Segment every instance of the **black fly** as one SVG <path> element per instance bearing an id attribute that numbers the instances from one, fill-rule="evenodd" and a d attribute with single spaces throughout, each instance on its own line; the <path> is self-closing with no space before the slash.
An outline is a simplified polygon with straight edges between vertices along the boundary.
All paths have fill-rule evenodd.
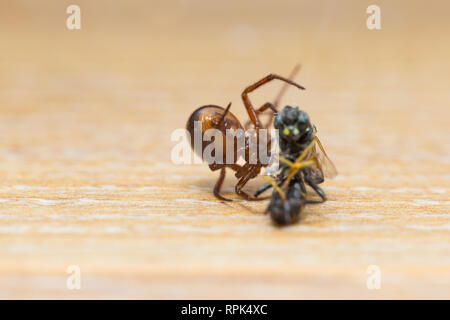
<path id="1" fill-rule="evenodd" d="M 335 167 L 326 154 L 320 141 L 316 135 L 317 130 L 311 123 L 308 114 L 297 107 L 285 106 L 282 111 L 277 114 L 274 120 L 274 127 L 279 130 L 280 160 L 280 173 L 276 176 L 275 181 L 267 177 L 264 178 L 270 183 L 258 189 L 254 196 L 257 196 L 271 187 L 275 187 L 266 212 L 270 213 L 273 222 L 279 225 L 286 225 L 297 221 L 305 205 L 309 203 L 320 203 L 327 200 L 325 193 L 319 186 L 325 178 L 333 178 L 337 173 Z M 307 199 L 306 190 L 306 185 L 310 186 L 320 197 L 320 200 L 315 200 Z"/>

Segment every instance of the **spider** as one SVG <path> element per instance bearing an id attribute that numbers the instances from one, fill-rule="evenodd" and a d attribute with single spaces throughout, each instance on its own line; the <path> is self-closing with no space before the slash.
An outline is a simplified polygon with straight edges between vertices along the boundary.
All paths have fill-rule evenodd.
<path id="1" fill-rule="evenodd" d="M 258 158 L 253 162 L 250 161 L 251 156 L 249 148 L 250 142 L 250 137 L 246 135 L 243 149 L 238 150 L 238 145 L 235 138 L 233 143 L 234 155 L 232 161 L 227 161 L 226 153 L 226 131 L 230 129 L 235 130 L 244 129 L 237 117 L 230 112 L 231 103 L 225 108 L 215 105 L 205 105 L 195 110 L 188 119 L 186 126 L 192 149 L 204 160 L 204 152 L 206 148 L 210 148 L 212 143 L 216 150 L 221 149 L 221 153 L 216 155 L 222 161 L 209 161 L 209 168 L 213 171 L 220 170 L 220 175 L 214 187 L 213 192 L 218 199 L 226 201 L 232 201 L 220 195 L 220 191 L 226 174 L 226 168 L 233 170 L 238 181 L 235 187 L 236 194 L 247 200 L 261 200 L 247 194 L 242 190 L 248 181 L 258 176 L 261 172 L 261 168 L 267 165 Z M 253 84 L 247 87 L 242 93 L 242 100 L 251 121 L 244 126 L 247 129 L 252 126 L 257 137 L 256 139 L 260 139 L 258 133 L 260 129 L 266 129 L 271 125 L 274 114 L 278 112 L 277 106 L 288 85 L 292 85 L 304 91 L 304 87 L 291 80 L 299 70 L 299 66 L 296 66 L 292 72 L 289 79 L 275 74 L 270 74 Z M 247 94 L 276 79 L 286 83 L 281 90 L 274 103 L 267 102 L 255 110 Z M 210 129 L 215 129 L 221 131 L 222 141 L 217 140 L 217 138 L 212 141 L 204 138 L 205 134 Z M 196 122 L 201 124 L 202 145 L 196 148 L 195 139 Z M 264 124 L 259 120 L 259 115 L 267 110 L 272 111 L 268 122 Z M 243 165 L 238 164 L 238 151 L 240 151 L 245 161 Z M 265 140 L 267 145 L 270 141 L 270 137 Z"/>

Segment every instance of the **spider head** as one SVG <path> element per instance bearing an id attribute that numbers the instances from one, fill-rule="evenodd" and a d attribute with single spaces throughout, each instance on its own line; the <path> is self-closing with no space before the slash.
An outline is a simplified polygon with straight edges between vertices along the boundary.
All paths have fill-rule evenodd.
<path id="1" fill-rule="evenodd" d="M 277 113 L 274 122 L 274 127 L 279 130 L 280 138 L 290 141 L 296 141 L 303 140 L 308 141 L 314 134 L 314 128 L 310 121 L 308 114 L 297 107 L 285 106 L 281 112 Z"/>

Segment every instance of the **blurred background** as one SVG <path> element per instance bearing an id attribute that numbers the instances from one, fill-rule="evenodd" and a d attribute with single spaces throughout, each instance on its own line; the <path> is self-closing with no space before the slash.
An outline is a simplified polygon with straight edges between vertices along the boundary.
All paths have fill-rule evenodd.
<path id="1" fill-rule="evenodd" d="M 381 9 L 382 30 L 368 30 L 366 26 L 366 9 L 372 1 L 280 1 L 255 1 L 216 3 L 195 1 L 118 1 L 113 4 L 107 1 L 79 1 L 82 24 L 80 30 L 67 30 L 66 25 L 66 8 L 73 3 L 69 1 L 1 1 L 1 62 L 2 116 L 32 115 L 38 110 L 52 114 L 67 112 L 66 123 L 52 122 L 52 126 L 62 126 L 65 132 L 78 119 L 85 117 L 97 121 L 100 127 L 117 115 L 125 126 L 127 118 L 139 112 L 138 119 L 147 123 L 145 131 L 130 131 L 130 143 L 149 148 L 149 137 L 160 137 L 151 143 L 165 143 L 172 129 L 184 126 L 188 113 L 198 106 L 210 103 L 221 105 L 233 102 L 232 111 L 242 117 L 246 117 L 239 95 L 246 86 L 271 72 L 287 76 L 295 64 L 300 62 L 303 67 L 297 80 L 308 88 L 304 94 L 290 90 L 285 102 L 303 106 L 319 124 L 322 119 L 335 119 L 319 129 L 326 134 L 339 132 L 356 133 L 365 114 L 358 111 L 376 109 L 380 119 L 373 119 L 370 128 L 363 124 L 364 130 L 378 131 L 386 137 L 400 116 L 403 133 L 408 132 L 394 150 L 399 157 L 413 148 L 416 154 L 423 154 L 431 147 L 440 147 L 425 137 L 424 144 L 416 145 L 414 137 L 428 135 L 430 139 L 442 134 L 448 123 L 446 117 L 433 118 L 433 130 L 418 130 L 416 120 L 425 125 L 432 113 L 447 110 L 450 67 L 448 33 L 450 23 L 447 16 L 448 4 L 444 1 L 377 1 Z M 275 83 L 252 95 L 255 106 L 273 98 L 280 84 Z M 6 126 L 9 121 L 5 121 L 0 148 L 20 147 L 20 142 L 11 138 L 15 130 Z M 32 140 L 46 139 L 40 129 L 46 123 L 32 123 L 36 127 Z M 93 152 L 103 148 L 113 153 L 112 145 L 101 145 L 104 141 L 98 141 Z M 71 150 L 88 147 L 81 141 L 72 141 Z M 47 148 L 49 143 L 35 144 L 34 148 Z M 152 124 L 163 122 L 167 125 L 152 128 Z M 133 151 L 114 148 L 116 152 Z M 412 113 L 411 103 L 418 106 Z M 357 145 L 356 152 L 365 146 Z M 38 156 L 45 154 L 36 149 Z M 126 130 L 121 126 L 115 130 Z"/>
<path id="2" fill-rule="evenodd" d="M 449 241 L 450 79 L 450 4 L 446 0 L 240 1 L 215 2 L 195 0 L 143 1 L 21 1 L 0 0 L 0 297 L 20 297 L 247 298 L 448 297 L 450 254 Z M 321 207 L 313 207 L 303 223 L 286 232 L 274 229 L 263 213 L 265 203 L 249 204 L 238 202 L 228 206 L 215 202 L 211 190 L 217 176 L 205 166 L 174 166 L 170 161 L 171 131 L 183 127 L 191 112 L 200 105 L 233 103 L 231 110 L 244 122 L 248 119 L 239 96 L 244 88 L 271 72 L 287 76 L 297 62 L 303 66 L 296 80 L 308 89 L 302 93 L 290 88 L 282 103 L 298 105 L 309 113 L 341 176 L 324 187 L 332 199 Z M 369 263 L 384 266 L 390 284 L 377 295 L 365 288 L 365 269 Z M 67 265 L 78 264 L 89 279 L 78 293 L 65 289 Z M 273 100 L 281 85 L 275 82 L 250 95 L 255 106 Z M 66 29 L 66 8 L 74 3 L 81 8 L 81 30 Z M 366 8 L 374 3 L 381 8 L 381 30 L 368 30 Z M 230 173 L 224 193 L 232 197 L 234 181 Z M 275 270 L 290 266 L 284 277 Z"/>

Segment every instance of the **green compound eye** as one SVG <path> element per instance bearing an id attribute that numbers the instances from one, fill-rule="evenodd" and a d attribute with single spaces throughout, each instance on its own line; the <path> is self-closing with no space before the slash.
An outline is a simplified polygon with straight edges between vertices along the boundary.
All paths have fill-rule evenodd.
<path id="1" fill-rule="evenodd" d="M 296 135 L 299 133 L 299 130 L 296 128 L 293 129 L 293 134 Z"/>
<path id="2" fill-rule="evenodd" d="M 289 135 L 290 131 L 289 128 L 284 128 L 283 133 L 285 135 Z"/>

